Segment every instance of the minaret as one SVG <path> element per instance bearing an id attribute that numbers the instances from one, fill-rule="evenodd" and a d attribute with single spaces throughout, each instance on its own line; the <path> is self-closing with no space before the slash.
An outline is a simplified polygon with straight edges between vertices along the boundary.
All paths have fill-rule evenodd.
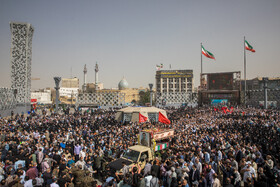
<path id="1" fill-rule="evenodd" d="M 86 85 L 87 81 L 86 80 L 87 72 L 86 63 L 84 66 L 84 71 L 83 69 L 84 74 L 84 78 L 83 91 L 86 91 Z"/>
<path id="2" fill-rule="evenodd" d="M 97 62 L 96 61 L 95 70 L 95 90 L 98 90 L 98 72 L 99 70 Z"/>

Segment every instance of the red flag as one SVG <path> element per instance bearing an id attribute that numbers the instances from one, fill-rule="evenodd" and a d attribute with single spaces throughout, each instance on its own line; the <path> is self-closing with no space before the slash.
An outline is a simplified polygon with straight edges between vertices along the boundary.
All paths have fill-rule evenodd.
<path id="1" fill-rule="evenodd" d="M 166 117 L 160 112 L 159 113 L 158 121 L 166 124 L 170 124 L 171 123 L 169 119 Z"/>
<path id="2" fill-rule="evenodd" d="M 143 115 L 139 112 L 139 121 L 140 123 L 143 122 L 147 121 L 148 118 Z"/>

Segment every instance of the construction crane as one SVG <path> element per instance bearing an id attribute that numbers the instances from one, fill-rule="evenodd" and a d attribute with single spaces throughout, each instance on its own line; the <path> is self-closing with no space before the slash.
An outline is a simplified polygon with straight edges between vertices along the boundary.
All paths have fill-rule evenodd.
<path id="1" fill-rule="evenodd" d="M 40 80 L 40 78 L 35 77 L 31 77 L 31 80 Z"/>

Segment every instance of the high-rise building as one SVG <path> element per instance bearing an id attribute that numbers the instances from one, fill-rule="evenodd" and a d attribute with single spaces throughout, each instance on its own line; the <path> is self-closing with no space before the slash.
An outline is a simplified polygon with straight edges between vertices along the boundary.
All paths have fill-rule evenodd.
<path id="1" fill-rule="evenodd" d="M 16 95 L 17 104 L 23 106 L 30 106 L 31 94 L 31 70 L 32 48 L 32 40 L 34 29 L 30 23 L 26 23 L 10 22 L 11 38 L 11 89 L 15 89 Z"/>
<path id="2" fill-rule="evenodd" d="M 162 105 L 175 105 L 192 102 L 191 101 L 191 94 L 192 94 L 194 90 L 193 77 L 193 70 L 160 70 L 156 72 L 156 100 L 157 104 Z"/>
<path id="3" fill-rule="evenodd" d="M 193 83 L 193 70 L 161 70 L 156 72 L 156 91 L 159 93 L 167 93 L 186 92 L 192 92 L 194 88 Z"/>

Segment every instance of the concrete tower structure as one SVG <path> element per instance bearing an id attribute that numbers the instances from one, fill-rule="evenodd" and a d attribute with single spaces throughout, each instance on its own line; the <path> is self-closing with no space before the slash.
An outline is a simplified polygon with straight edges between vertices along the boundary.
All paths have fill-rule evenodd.
<path id="1" fill-rule="evenodd" d="M 95 90 L 98 90 L 98 72 L 99 70 L 97 62 L 96 61 L 95 70 Z"/>
<path id="2" fill-rule="evenodd" d="M 87 82 L 86 77 L 87 79 L 87 70 L 86 65 L 85 63 L 83 72 L 84 74 L 84 78 L 83 91 L 86 91 L 86 86 Z"/>
<path id="3" fill-rule="evenodd" d="M 31 70 L 32 48 L 32 40 L 34 29 L 30 23 L 26 23 L 10 22 L 11 38 L 11 88 L 15 90 L 16 94 L 17 105 L 23 109 L 22 111 L 25 112 L 30 109 L 31 95 Z"/>
<path id="4" fill-rule="evenodd" d="M 55 99 L 56 103 L 55 101 L 56 105 L 56 109 L 55 111 L 57 114 L 58 110 L 59 98 L 59 88 L 60 90 L 59 84 L 61 80 L 61 77 L 54 77 L 55 85 L 55 87 L 54 87 L 56 91 L 56 101 Z"/>

